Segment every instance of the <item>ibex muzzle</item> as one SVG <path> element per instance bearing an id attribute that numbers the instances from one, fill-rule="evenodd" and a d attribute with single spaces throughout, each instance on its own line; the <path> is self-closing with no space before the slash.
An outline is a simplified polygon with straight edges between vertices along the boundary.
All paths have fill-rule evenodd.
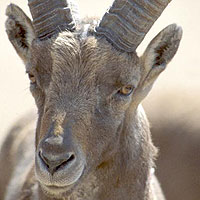
<path id="1" fill-rule="evenodd" d="M 59 134 L 55 133 L 55 126 L 52 126 L 49 131 L 45 136 L 39 143 L 37 152 L 36 157 L 36 170 L 38 175 L 38 179 L 47 187 L 52 185 L 61 187 L 64 186 L 72 185 L 74 183 L 79 179 L 82 174 L 84 169 L 85 161 L 83 153 L 78 145 L 76 141 L 73 141 L 71 130 L 71 128 L 67 127 L 61 132 Z"/>

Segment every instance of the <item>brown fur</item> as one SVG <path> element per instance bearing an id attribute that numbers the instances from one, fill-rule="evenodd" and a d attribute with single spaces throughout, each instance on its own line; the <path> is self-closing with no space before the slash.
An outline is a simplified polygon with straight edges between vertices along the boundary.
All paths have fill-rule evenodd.
<path id="1" fill-rule="evenodd" d="M 119 200 L 123 199 L 146 200 L 152 200 L 156 198 L 155 186 L 152 182 L 154 176 L 151 172 L 156 154 L 156 150 L 152 143 L 149 129 L 149 125 L 142 108 L 139 104 L 146 97 L 158 75 L 163 71 L 176 52 L 182 35 L 182 30 L 175 25 L 171 25 L 162 31 L 150 44 L 142 57 L 138 57 L 135 52 L 127 54 L 118 51 L 105 39 L 94 36 L 91 28 L 87 35 L 82 35 L 80 26 L 76 33 L 65 31 L 47 41 L 41 41 L 36 38 L 27 47 L 26 72 L 36 77 L 36 83 L 32 83 L 30 88 L 38 109 L 38 120 L 36 132 L 35 153 L 35 179 L 33 173 L 29 174 L 17 191 L 12 195 L 7 194 L 6 200 L 19 199 L 24 197 L 23 189 L 30 185 L 30 198 L 44 200 L 52 199 L 89 200 Z M 49 173 L 44 166 L 44 160 L 41 156 L 41 149 L 54 158 L 64 151 L 73 152 L 76 157 L 76 164 L 70 173 L 66 173 L 67 165 L 61 170 L 54 171 L 54 176 Z M 120 92 L 123 87 L 131 84 L 134 88 L 132 95 L 126 96 Z M 12 16 L 12 13 L 7 12 L 8 20 L 21 21 L 20 15 Z M 17 30 L 10 27 L 7 22 L 7 31 L 8 35 Z M 53 189 L 47 185 L 58 187 Z M 13 44 L 20 52 L 20 48 Z M 30 30 L 25 28 L 25 32 Z"/>

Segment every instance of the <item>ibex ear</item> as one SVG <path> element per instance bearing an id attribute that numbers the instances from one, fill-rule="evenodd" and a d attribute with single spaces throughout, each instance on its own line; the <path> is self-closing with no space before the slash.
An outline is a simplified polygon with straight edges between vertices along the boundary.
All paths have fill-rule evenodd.
<path id="1" fill-rule="evenodd" d="M 137 89 L 137 93 L 138 92 L 140 97 L 140 101 L 148 94 L 151 89 L 153 85 L 153 84 L 161 72 L 165 69 L 167 65 L 172 59 L 176 53 L 178 49 L 182 36 L 182 28 L 177 26 L 176 24 L 171 24 L 161 31 L 150 43 L 141 58 L 141 72 L 142 76 L 141 80 Z"/>
<path id="2" fill-rule="evenodd" d="M 25 13 L 17 6 L 13 4 L 11 4 L 7 7 L 6 12 L 6 14 L 8 17 L 5 24 L 8 37 L 10 41 L 14 47 L 18 54 L 25 63 L 26 63 L 30 55 L 30 47 L 32 42 L 35 37 L 35 35 L 31 20 L 27 17 Z"/>

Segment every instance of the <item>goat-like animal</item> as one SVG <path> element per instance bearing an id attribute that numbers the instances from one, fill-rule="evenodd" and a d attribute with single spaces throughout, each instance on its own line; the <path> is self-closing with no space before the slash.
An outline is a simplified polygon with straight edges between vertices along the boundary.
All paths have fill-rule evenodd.
<path id="1" fill-rule="evenodd" d="M 8 17 L 6 24 L 6 31 L 11 42 L 26 66 L 26 71 L 30 79 L 30 89 L 38 109 L 38 119 L 35 137 L 35 151 L 30 147 L 31 152 L 19 163 L 12 167 L 12 172 L 5 196 L 5 200 L 29 199 L 47 200 L 51 199 L 90 200 L 143 200 L 164 199 L 158 183 L 153 173 L 154 161 L 156 154 L 156 149 L 152 144 L 148 121 L 140 104 L 143 99 L 147 96 L 159 74 L 163 71 L 174 56 L 178 48 L 182 35 L 182 29 L 173 24 L 161 31 L 151 42 L 141 57 L 137 56 L 136 49 L 154 23 L 171 0 L 115 0 L 111 7 L 98 24 L 94 22 L 88 24 L 84 20 L 80 20 L 73 2 L 64 0 L 53 0 L 49 1 L 41 0 L 28 0 L 33 22 L 28 18 L 20 8 L 12 4 L 8 6 L 6 13 Z M 22 157 L 28 152 L 25 139 L 21 146 L 26 147 L 21 155 Z M 35 157 L 34 164 L 30 161 Z"/>

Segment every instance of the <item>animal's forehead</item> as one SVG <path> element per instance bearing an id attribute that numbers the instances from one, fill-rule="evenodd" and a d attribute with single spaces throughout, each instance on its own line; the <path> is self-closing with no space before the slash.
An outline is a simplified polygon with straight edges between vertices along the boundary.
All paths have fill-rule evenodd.
<path id="1" fill-rule="evenodd" d="M 119 52 L 113 48 L 111 44 L 104 39 L 98 38 L 91 36 L 84 39 L 80 39 L 69 32 L 64 32 L 59 34 L 59 35 L 56 39 L 47 41 L 37 41 L 33 44 L 31 65 L 37 69 L 37 74 L 39 75 L 41 84 L 46 88 L 50 85 L 52 86 L 56 86 L 56 90 L 71 91 L 79 87 L 82 91 L 84 87 L 92 89 L 97 85 L 112 85 L 116 83 L 122 84 L 134 84 L 140 80 L 140 70 L 138 62 L 139 59 L 135 53 L 129 54 Z"/>
<path id="2" fill-rule="evenodd" d="M 71 33 L 64 32 L 57 38 L 52 47 L 51 54 L 53 63 L 52 64 L 52 80 L 57 79 L 60 81 L 64 79 L 69 81 L 76 80 L 90 82 L 95 81 L 102 79 L 110 80 L 113 79 L 123 79 L 128 82 L 132 80 L 134 76 L 138 76 L 139 74 L 138 57 L 134 54 L 129 55 L 125 53 L 117 52 L 106 40 L 102 39 L 96 38 L 92 36 L 85 39 L 78 39 L 74 37 Z"/>

